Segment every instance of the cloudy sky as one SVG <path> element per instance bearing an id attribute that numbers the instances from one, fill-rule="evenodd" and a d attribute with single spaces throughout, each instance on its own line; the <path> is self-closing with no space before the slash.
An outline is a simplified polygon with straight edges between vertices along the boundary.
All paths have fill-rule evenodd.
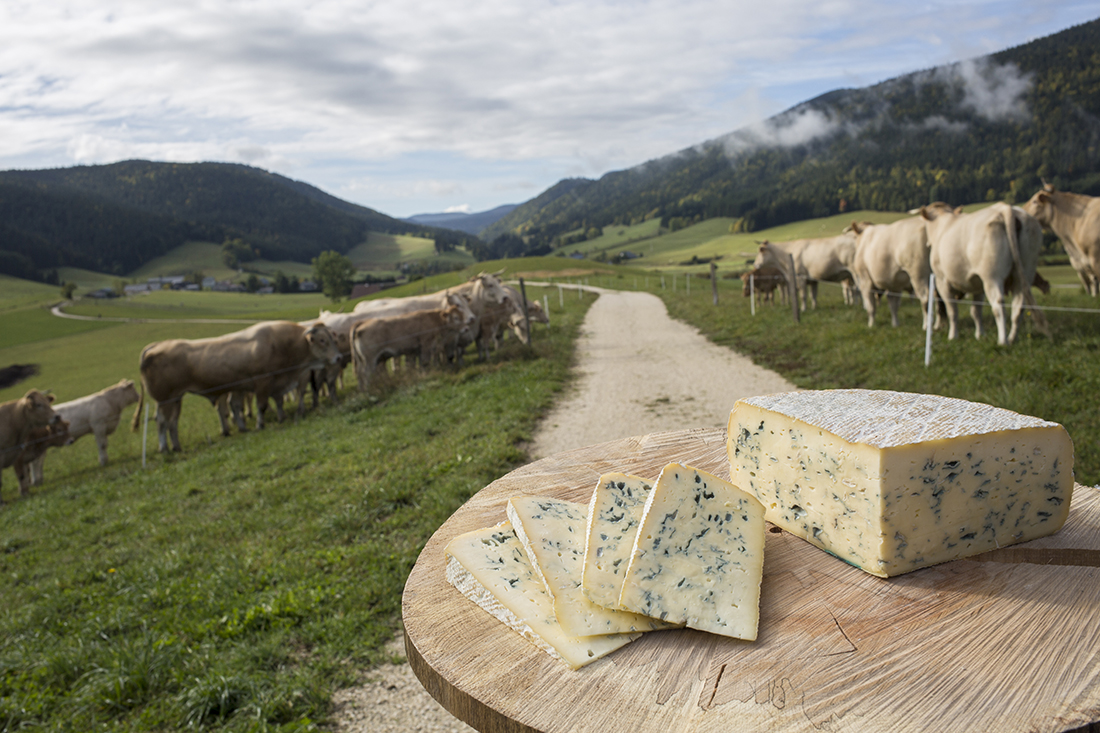
<path id="1" fill-rule="evenodd" d="M 478 211 L 528 200 L 566 176 L 595 178 L 739 129 L 834 88 L 870 85 L 898 75 L 993 52 L 1100 17 L 1100 3 L 1094 1 L 974 0 L 770 0 L 269 0 L 4 0 L 0 5 L 0 169 L 58 167 L 129 160 L 244 162 L 315 185 L 335 195 L 395 216 L 450 210 Z"/>

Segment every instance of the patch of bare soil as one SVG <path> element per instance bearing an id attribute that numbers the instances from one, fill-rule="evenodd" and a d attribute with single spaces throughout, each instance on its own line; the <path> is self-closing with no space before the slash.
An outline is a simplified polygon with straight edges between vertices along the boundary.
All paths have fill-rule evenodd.
<path id="1" fill-rule="evenodd" d="M 633 435 L 698 427 L 726 427 L 729 412 L 738 398 L 796 389 L 794 385 L 736 353 L 707 341 L 697 330 L 669 317 L 662 301 L 648 293 L 601 291 L 586 317 L 578 345 L 578 380 L 538 429 L 531 448 L 533 458 Z M 454 732 L 474 730 L 451 716 L 424 690 L 408 665 L 385 665 L 371 672 L 368 684 L 339 692 L 337 699 L 336 730 L 342 733 Z M 401 638 L 395 640 L 394 654 L 402 654 Z"/>

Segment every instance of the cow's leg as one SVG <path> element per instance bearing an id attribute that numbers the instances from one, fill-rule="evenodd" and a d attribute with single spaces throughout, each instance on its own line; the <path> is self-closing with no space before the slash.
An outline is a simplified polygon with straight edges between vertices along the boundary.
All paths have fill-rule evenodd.
<path id="1" fill-rule="evenodd" d="M 1010 342 L 1007 336 L 1007 332 L 1004 305 L 1003 302 L 1004 294 L 999 283 L 991 282 L 985 286 L 984 296 L 989 302 L 996 323 L 998 336 L 998 345 L 1006 345 Z M 976 294 L 975 299 L 977 303 L 978 296 Z"/>
<path id="2" fill-rule="evenodd" d="M 896 328 L 899 324 L 898 313 L 901 300 L 901 293 L 893 292 L 887 292 L 887 296 L 888 304 L 891 315 L 891 322 L 893 327 Z"/>
<path id="3" fill-rule="evenodd" d="M 44 480 L 44 469 L 45 453 L 41 456 L 40 456 L 30 464 L 31 482 L 32 486 L 38 486 L 42 484 Z"/>
<path id="4" fill-rule="evenodd" d="M 1016 292 L 1012 294 L 1011 303 L 1011 323 L 1007 338 L 1007 343 L 1012 344 L 1017 336 L 1018 330 L 1019 319 L 1024 303 L 1025 298 L 1023 292 Z"/>
<path id="5" fill-rule="evenodd" d="M 265 393 L 255 393 L 255 411 L 256 429 L 260 430 L 264 429 L 266 413 L 268 409 L 268 395 Z"/>
<path id="6" fill-rule="evenodd" d="M 168 452 L 170 438 L 173 451 L 182 452 L 178 434 L 178 422 L 181 411 L 182 397 L 177 398 L 158 403 L 157 408 L 159 452 Z"/>
<path id="7" fill-rule="evenodd" d="M 872 284 L 869 276 L 857 276 L 857 281 L 860 298 L 864 308 L 868 315 L 868 328 L 874 327 L 874 319 L 877 308 L 877 305 L 874 300 L 872 290 Z"/>
<path id="8" fill-rule="evenodd" d="M 983 315 L 984 295 L 981 293 L 976 293 L 972 295 L 970 310 L 971 316 L 975 326 L 975 338 L 980 339 L 983 334 Z M 996 321 L 996 313 L 994 310 L 995 319 Z"/>
<path id="9" fill-rule="evenodd" d="M 937 278 L 936 283 L 936 289 L 940 297 L 946 311 L 948 322 L 948 340 L 954 340 L 957 336 L 957 331 L 958 309 L 956 299 L 956 295 L 946 283 Z"/>
<path id="10" fill-rule="evenodd" d="M 93 426 L 93 433 L 97 444 L 99 464 L 102 466 L 106 466 L 108 462 L 107 447 L 107 441 L 108 437 L 105 425 L 101 425 Z"/>
<path id="11" fill-rule="evenodd" d="M 238 432 L 243 433 L 248 431 L 248 427 L 245 420 L 245 402 L 250 399 L 249 393 L 239 392 L 231 392 L 228 398 L 229 407 L 234 424 L 237 426 Z"/>
<path id="12" fill-rule="evenodd" d="M 817 296 L 818 292 L 818 281 L 814 280 L 806 282 L 809 288 L 811 298 L 812 308 L 816 309 L 818 305 L 818 300 Z"/>
<path id="13" fill-rule="evenodd" d="M 228 420 L 229 409 L 229 404 L 231 397 L 231 393 L 225 393 L 216 398 L 213 402 L 216 411 L 220 422 L 222 435 L 225 437 L 231 436 L 230 426 Z"/>
<path id="14" fill-rule="evenodd" d="M 16 459 L 13 466 L 19 485 L 20 496 L 25 497 L 29 495 L 30 481 L 30 476 L 29 465 L 23 461 L 21 457 Z"/>

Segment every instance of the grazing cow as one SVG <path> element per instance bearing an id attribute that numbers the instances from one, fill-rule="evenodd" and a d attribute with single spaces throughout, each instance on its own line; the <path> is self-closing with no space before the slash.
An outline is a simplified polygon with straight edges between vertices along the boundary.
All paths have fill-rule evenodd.
<path id="1" fill-rule="evenodd" d="M 107 439 L 117 428 L 122 410 L 129 405 L 139 401 L 140 397 L 133 381 L 128 379 L 123 379 L 116 384 L 93 394 L 68 402 L 55 405 L 54 409 L 69 425 L 69 433 L 74 441 L 88 434 L 94 434 L 97 446 L 100 466 L 106 466 L 108 461 L 107 450 Z M 37 476 L 41 477 L 45 458 L 43 454 L 31 468 Z"/>
<path id="2" fill-rule="evenodd" d="M 63 419 L 48 426 L 35 428 L 30 434 L 24 445 L 24 449 L 16 459 L 14 463 L 16 474 L 25 476 L 27 485 L 38 486 L 43 482 L 43 467 L 44 459 L 47 449 L 51 447 L 60 447 L 72 444 L 76 438 L 70 433 L 70 423 Z M 25 485 L 21 482 L 21 495 L 26 497 L 27 491 Z"/>
<path id="3" fill-rule="evenodd" d="M 1022 209 L 1003 203 L 996 204 L 969 214 L 943 206 L 926 206 L 919 210 L 926 223 L 931 250 L 930 263 L 935 276 L 937 292 L 944 302 L 949 322 L 949 340 L 957 337 L 957 306 L 955 300 L 966 293 L 975 296 L 971 311 L 975 324 L 976 339 L 982 336 L 981 301 L 983 296 L 990 304 L 997 324 L 999 345 L 1012 344 L 1017 333 L 1019 315 L 1025 302 L 1032 307 L 1037 329 L 1050 335 L 1045 318 L 1036 305 L 1030 289 L 1034 279 L 1042 242 L 1041 224 Z M 1006 334 L 1003 298 L 1006 291 L 1012 294 L 1011 328 Z"/>
<path id="4" fill-rule="evenodd" d="M 1088 293 L 1094 297 L 1100 295 L 1100 198 L 1066 192 L 1058 192 L 1050 185 L 1044 184 L 1044 188 L 1037 193 L 1022 207 L 1044 227 L 1051 230 L 1062 242 L 1072 264 Z"/>
<path id="5" fill-rule="evenodd" d="M 773 303 L 776 290 L 780 293 L 782 302 L 786 303 L 787 287 L 787 281 L 780 269 L 770 266 L 752 270 L 742 274 L 741 278 L 743 283 L 743 297 L 749 297 L 755 293 L 760 296 L 762 302 Z"/>
<path id="6" fill-rule="evenodd" d="M 355 306 L 355 313 L 370 313 L 375 316 L 398 314 L 426 308 L 444 308 L 449 304 L 440 299 L 448 293 L 460 295 L 464 298 L 473 317 L 470 321 L 466 336 L 461 337 L 456 344 L 445 347 L 448 360 L 463 364 L 463 355 L 467 346 L 475 341 L 480 332 L 480 319 L 484 310 L 491 305 L 503 303 L 508 296 L 497 274 L 480 273 L 461 285 L 429 295 L 362 301 Z"/>
<path id="7" fill-rule="evenodd" d="M 157 404 L 159 451 L 166 452 L 170 436 L 173 450 L 180 451 L 178 423 L 183 395 L 191 392 L 207 398 L 217 408 L 222 394 L 252 392 L 256 395 L 256 428 L 264 428 L 264 415 L 269 397 L 275 397 L 279 421 L 285 420 L 281 400 L 282 395 L 309 380 L 309 372 L 340 358 L 334 337 L 328 328 L 320 324 L 309 327 L 287 321 L 267 321 L 224 336 L 193 340 L 178 339 L 152 343 L 143 349 L 139 363 L 143 389 L 131 424 L 136 431 L 146 392 Z M 224 436 L 229 434 L 229 426 L 223 412 L 218 410 Z M 233 409 L 239 430 L 246 430 L 242 417 Z M 302 414 L 303 408 L 299 401 L 298 414 Z"/>
<path id="8" fill-rule="evenodd" d="M 443 361 L 446 344 L 454 342 L 456 333 L 469 329 L 460 307 L 452 305 L 444 309 L 421 310 L 405 314 L 368 319 L 355 324 L 350 337 L 353 365 L 360 392 L 368 388 L 370 378 L 380 361 L 404 355 L 417 357 L 423 368 L 438 360 Z"/>
<path id="9" fill-rule="evenodd" d="M 0 403 L 0 469 L 13 465 L 22 453 L 25 443 L 34 429 L 51 425 L 57 423 L 61 418 L 52 408 L 53 396 L 36 390 L 30 390 L 21 398 Z M 25 492 L 27 484 L 26 466 L 21 463 L 16 468 L 16 475 L 19 482 L 21 493 Z"/>
<path id="10" fill-rule="evenodd" d="M 924 217 L 916 216 L 884 225 L 877 225 L 864 222 L 853 222 L 850 229 L 857 235 L 855 258 L 853 263 L 854 273 L 868 317 L 868 326 L 873 327 L 877 304 L 877 292 L 885 291 L 891 314 L 891 326 L 898 327 L 898 309 L 903 292 L 914 292 L 921 303 L 922 327 L 927 328 L 928 285 L 931 272 L 930 251 Z"/>
<path id="11" fill-rule="evenodd" d="M 521 342 L 526 343 L 528 339 L 527 322 L 523 313 L 523 296 L 519 290 L 509 285 L 502 286 L 507 294 L 502 304 L 489 303 L 484 306 L 479 321 L 479 329 L 476 340 L 479 358 L 482 362 L 488 358 L 490 344 L 494 351 L 499 349 L 501 334 L 505 328 L 511 330 Z M 530 320 L 548 323 L 549 319 L 537 301 L 527 301 L 527 315 Z"/>
<path id="12" fill-rule="evenodd" d="M 817 308 L 817 285 L 819 281 L 843 282 L 852 278 L 851 270 L 855 252 L 855 236 L 851 233 L 843 233 L 839 236 L 817 239 L 803 239 L 777 243 L 763 242 L 753 265 L 754 269 L 771 267 L 786 271 L 788 254 L 793 258 L 796 286 L 801 298 L 801 311 L 807 309 L 806 294 L 809 290 L 813 308 Z M 845 295 L 846 302 L 853 297 L 849 289 Z"/>

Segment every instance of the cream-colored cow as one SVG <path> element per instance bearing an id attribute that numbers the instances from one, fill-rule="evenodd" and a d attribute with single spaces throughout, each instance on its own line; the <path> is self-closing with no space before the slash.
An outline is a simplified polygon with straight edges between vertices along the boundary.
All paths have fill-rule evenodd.
<path id="1" fill-rule="evenodd" d="M 1041 224 L 1023 209 L 1003 203 L 998 203 L 970 214 L 943 206 L 925 206 L 918 211 L 925 220 L 930 244 L 930 263 L 935 276 L 936 290 L 945 304 L 949 323 L 949 340 L 957 337 L 957 299 L 966 293 L 975 296 L 971 311 L 975 324 L 975 337 L 982 338 L 981 312 L 983 296 L 988 301 L 997 324 L 999 346 L 1011 344 L 1016 337 L 1019 317 L 1024 303 L 1032 307 L 1037 329 L 1049 335 L 1046 319 L 1036 304 L 1030 290 L 1035 277 L 1042 240 Z M 1006 291 L 1012 295 L 1011 328 L 1006 332 L 1003 298 Z"/>
<path id="2" fill-rule="evenodd" d="M 862 296 L 863 305 L 868 314 L 868 327 L 874 326 L 878 292 L 885 292 L 891 315 L 891 324 L 898 327 L 898 309 L 903 292 L 914 292 L 921 302 L 922 327 L 927 327 L 927 308 L 929 293 L 929 277 L 931 273 L 930 252 L 924 217 L 917 216 L 886 224 L 853 223 L 850 228 L 858 236 L 853 266 L 855 278 Z"/>
<path id="3" fill-rule="evenodd" d="M 1045 185 L 1022 207 L 1044 227 L 1051 230 L 1061 240 L 1074 268 L 1086 289 L 1094 297 L 1100 295 L 1100 198 L 1066 192 L 1059 192 L 1049 185 Z"/>
<path id="4" fill-rule="evenodd" d="M 852 265 L 855 254 L 855 235 L 849 231 L 835 237 L 812 239 L 804 239 L 773 243 L 763 242 L 753 264 L 754 270 L 772 266 L 786 273 L 788 266 L 786 259 L 788 254 L 793 258 L 796 287 L 800 297 L 801 310 L 806 311 L 808 290 L 813 309 L 817 307 L 817 285 L 819 281 L 843 282 L 852 278 Z M 846 303 L 854 297 L 851 291 L 846 288 L 845 295 Z"/>

